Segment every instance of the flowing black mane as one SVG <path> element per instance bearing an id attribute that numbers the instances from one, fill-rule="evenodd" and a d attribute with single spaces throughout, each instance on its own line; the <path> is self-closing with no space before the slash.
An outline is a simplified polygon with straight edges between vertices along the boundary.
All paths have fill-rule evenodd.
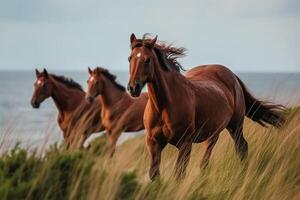
<path id="1" fill-rule="evenodd" d="M 94 71 L 97 73 L 101 74 L 103 75 L 111 81 L 116 87 L 122 91 L 126 91 L 125 87 L 121 85 L 121 84 L 116 81 L 116 79 L 117 77 L 109 72 L 107 69 L 101 67 L 97 67 Z"/>
<path id="2" fill-rule="evenodd" d="M 60 76 L 53 74 L 51 74 L 51 78 L 52 76 L 55 80 L 68 86 L 68 87 L 77 89 L 81 91 L 85 91 L 81 88 L 83 87 L 78 83 L 76 82 L 72 79 L 64 76 Z"/>
<path id="3" fill-rule="evenodd" d="M 162 41 L 157 41 L 154 46 L 155 54 L 156 52 L 159 62 L 168 70 L 172 69 L 179 72 L 181 71 L 185 71 L 185 70 L 181 64 L 179 63 L 177 59 L 185 56 L 186 49 L 184 48 L 180 48 L 172 46 L 172 44 L 168 44 Z M 133 45 L 131 47 L 132 49 L 136 47 L 142 46 L 146 46 L 146 47 L 150 46 L 151 39 L 148 34 L 144 34 L 142 39 L 137 39 Z"/>

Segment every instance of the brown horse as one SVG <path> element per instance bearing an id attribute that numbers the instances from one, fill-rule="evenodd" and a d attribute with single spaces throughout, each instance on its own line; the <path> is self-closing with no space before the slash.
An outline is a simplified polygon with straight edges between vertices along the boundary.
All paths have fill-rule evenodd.
<path id="1" fill-rule="evenodd" d="M 63 133 L 65 143 L 68 149 L 72 145 L 83 147 L 84 141 L 93 133 L 100 132 L 104 130 L 103 126 L 101 124 L 100 114 L 101 110 L 100 103 L 100 98 L 91 105 L 87 104 L 85 100 L 85 93 L 80 85 L 71 79 L 67 78 L 63 76 L 58 76 L 53 74 L 49 74 L 45 68 L 43 72 L 39 72 L 36 68 L 36 80 L 34 84 L 34 90 L 33 95 L 31 101 L 31 105 L 35 108 L 39 108 L 40 104 L 47 98 L 52 97 L 53 100 L 59 112 L 58 117 L 58 123 Z"/>
<path id="2" fill-rule="evenodd" d="M 90 76 L 87 82 L 88 84 L 88 89 L 87 93 L 86 98 L 88 102 L 92 102 L 95 97 L 100 95 L 101 101 L 101 118 L 103 126 L 105 127 L 109 142 L 109 153 L 111 157 L 114 154 L 117 141 L 122 132 L 128 132 L 139 131 L 144 129 L 143 118 L 144 111 L 148 98 L 147 93 L 142 93 L 139 98 L 131 98 L 123 86 L 116 82 L 116 77 L 112 74 L 106 69 L 98 67 L 93 70 L 89 68 L 88 69 Z"/>
<path id="3" fill-rule="evenodd" d="M 206 142 L 206 151 L 201 163 L 202 169 L 207 166 L 212 150 L 218 139 L 220 132 L 226 128 L 229 132 L 235 143 L 236 150 L 242 159 L 246 158 L 248 150 L 248 145 L 243 136 L 243 125 L 244 117 L 246 116 L 264 126 L 271 125 L 279 127 L 283 124 L 284 120 L 282 113 L 284 109 L 283 106 L 270 104 L 256 99 L 251 95 L 242 82 L 236 75 L 227 68 L 221 65 L 206 65 L 195 67 L 188 71 L 183 75 L 179 72 L 184 69 L 177 61 L 178 57 L 184 56 L 185 48 L 176 48 L 161 42 L 157 42 L 157 36 L 153 39 L 146 36 L 141 39 L 137 39 L 133 33 L 130 38 L 132 51 L 129 58 L 130 66 L 130 79 L 128 84 L 128 88 L 132 96 L 139 96 L 142 88 L 147 84 L 149 98 L 144 115 L 144 123 L 147 133 L 147 145 L 151 158 L 151 165 L 149 174 L 152 181 L 159 173 L 159 168 L 161 157 L 161 152 L 168 143 L 176 146 L 179 150 L 175 171 L 178 178 L 183 177 L 190 157 L 192 143 Z"/>

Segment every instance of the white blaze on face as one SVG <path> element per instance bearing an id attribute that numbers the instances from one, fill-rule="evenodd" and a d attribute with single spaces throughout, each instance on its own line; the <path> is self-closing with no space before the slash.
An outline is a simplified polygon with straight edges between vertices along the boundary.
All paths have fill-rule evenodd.
<path id="1" fill-rule="evenodd" d="M 91 82 L 94 81 L 95 77 L 94 79 L 93 75 L 90 79 Z"/>
<path id="2" fill-rule="evenodd" d="M 38 80 L 37 83 L 37 85 L 41 85 L 42 81 L 40 80 Z"/>
<path id="3" fill-rule="evenodd" d="M 137 54 L 137 58 L 141 57 L 141 53 L 140 52 Z"/>

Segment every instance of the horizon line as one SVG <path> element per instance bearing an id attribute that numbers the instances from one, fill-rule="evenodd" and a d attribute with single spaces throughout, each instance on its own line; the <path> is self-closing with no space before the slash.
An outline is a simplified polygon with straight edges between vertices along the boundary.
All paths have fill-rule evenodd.
<path id="1" fill-rule="evenodd" d="M 268 70 L 233 70 L 235 71 L 231 70 L 234 72 L 239 73 L 300 73 L 300 69 L 299 71 L 292 71 L 286 70 L 288 71 L 280 70 L 276 70 L 272 71 Z M 0 72 L 28 72 L 33 71 L 36 69 L 34 68 L 32 69 L 0 69 Z M 47 69 L 46 67 L 47 70 L 52 71 L 57 71 L 74 72 L 80 72 L 88 70 L 86 69 Z M 128 70 L 118 69 L 110 69 L 111 71 L 124 72 L 128 72 Z"/>

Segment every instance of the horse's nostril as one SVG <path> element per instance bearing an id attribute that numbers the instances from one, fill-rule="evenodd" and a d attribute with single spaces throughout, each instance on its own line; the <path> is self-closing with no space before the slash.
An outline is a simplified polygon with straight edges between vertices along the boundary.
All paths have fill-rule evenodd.
<path id="1" fill-rule="evenodd" d="M 32 101 L 31 104 L 33 108 L 38 108 L 39 107 L 39 103 L 36 101 Z"/>
<path id="2" fill-rule="evenodd" d="M 133 89 L 133 87 L 129 85 L 128 84 L 127 89 L 130 93 Z"/>
<path id="3" fill-rule="evenodd" d="M 88 103 L 92 103 L 94 99 L 93 97 L 89 96 L 87 98 L 86 96 L 86 100 Z"/>

